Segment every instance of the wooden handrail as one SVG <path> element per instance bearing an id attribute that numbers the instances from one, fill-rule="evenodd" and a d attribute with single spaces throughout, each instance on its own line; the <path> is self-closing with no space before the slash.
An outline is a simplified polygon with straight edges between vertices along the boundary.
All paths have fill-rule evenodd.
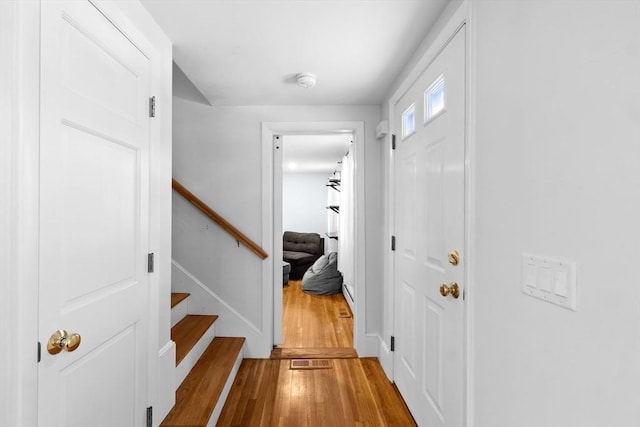
<path id="1" fill-rule="evenodd" d="M 219 225 L 236 239 L 240 243 L 244 245 L 255 254 L 263 260 L 267 258 L 268 254 L 258 245 L 241 232 L 186 188 L 176 180 L 172 178 L 172 188 L 207 216 Z"/>

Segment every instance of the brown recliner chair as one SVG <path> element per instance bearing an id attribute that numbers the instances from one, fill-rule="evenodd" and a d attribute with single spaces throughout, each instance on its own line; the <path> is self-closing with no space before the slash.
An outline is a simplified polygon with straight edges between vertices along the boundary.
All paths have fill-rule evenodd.
<path id="1" fill-rule="evenodd" d="M 291 280 L 301 280 L 304 274 L 318 258 L 324 254 L 324 239 L 317 233 L 305 233 L 285 231 L 283 235 L 283 260 L 291 264 L 291 271 L 289 276 Z"/>

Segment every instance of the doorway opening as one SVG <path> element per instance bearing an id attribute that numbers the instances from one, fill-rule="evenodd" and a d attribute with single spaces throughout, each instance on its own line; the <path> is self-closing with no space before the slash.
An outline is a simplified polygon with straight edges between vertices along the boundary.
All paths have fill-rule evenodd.
<path id="1" fill-rule="evenodd" d="M 282 162 L 276 155 L 275 167 L 282 170 L 282 198 L 283 262 L 283 314 L 282 343 L 272 356 L 282 352 L 297 357 L 322 354 L 327 355 L 347 353 L 355 356 L 353 349 L 353 318 L 350 304 L 353 291 L 353 183 L 353 134 L 349 132 L 339 132 L 308 135 L 275 135 L 274 143 L 281 153 Z"/>
<path id="2" fill-rule="evenodd" d="M 272 344 L 274 348 L 283 345 L 283 297 L 283 263 L 282 259 L 283 247 L 283 209 L 282 191 L 284 175 L 282 149 L 282 138 L 306 136 L 352 135 L 351 153 L 354 162 L 353 215 L 353 239 L 352 262 L 353 268 L 352 295 L 342 292 L 348 304 L 345 308 L 348 313 L 353 315 L 353 349 L 364 348 L 366 336 L 364 306 L 365 296 L 364 281 L 364 122 L 285 122 L 283 123 L 263 123 L 262 128 L 263 156 L 263 237 L 264 247 L 268 248 L 273 255 L 263 268 L 265 288 L 264 309 L 265 316 L 270 318 Z M 325 249 L 331 249 L 332 243 L 325 243 Z M 325 240 L 332 240 L 325 235 Z M 327 209 L 323 206 L 325 213 Z"/>

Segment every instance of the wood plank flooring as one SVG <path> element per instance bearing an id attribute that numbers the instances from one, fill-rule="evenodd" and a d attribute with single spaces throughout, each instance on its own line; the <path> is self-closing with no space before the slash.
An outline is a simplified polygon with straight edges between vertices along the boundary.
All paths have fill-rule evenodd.
<path id="1" fill-rule="evenodd" d="M 377 359 L 364 358 L 360 359 L 332 359 L 333 368 L 329 369 L 305 370 L 291 370 L 289 360 L 249 359 L 244 360 L 216 426 L 289 426 L 294 427 L 311 426 L 326 427 L 347 426 L 416 426 L 400 395 L 386 377 Z"/>
<path id="2" fill-rule="evenodd" d="M 397 390 L 385 375 L 378 360 L 374 358 L 358 358 L 353 346 L 353 318 L 343 295 L 323 296 L 308 295 L 301 292 L 301 281 L 291 281 L 283 290 L 283 345 L 273 350 L 270 359 L 244 359 L 217 424 L 221 427 L 234 426 L 326 427 L 359 426 L 412 426 L 416 425 Z M 291 369 L 291 359 L 329 359 L 323 369 Z M 345 310 L 350 317 L 343 317 Z"/>
<path id="3" fill-rule="evenodd" d="M 293 348 L 338 348 L 353 347 L 353 318 L 348 305 L 342 294 L 322 296 L 305 294 L 301 289 L 302 282 L 291 280 L 283 289 L 283 342 L 281 347 L 286 349 Z M 340 317 L 345 310 L 351 317 Z"/>

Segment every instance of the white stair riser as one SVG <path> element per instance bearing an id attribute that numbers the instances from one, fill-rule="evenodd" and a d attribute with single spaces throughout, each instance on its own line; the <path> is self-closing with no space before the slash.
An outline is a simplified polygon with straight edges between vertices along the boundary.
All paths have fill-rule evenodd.
<path id="1" fill-rule="evenodd" d="M 186 298 L 171 309 L 171 327 L 173 327 L 188 314 L 188 299 L 190 298 Z"/>
<path id="2" fill-rule="evenodd" d="M 184 358 L 176 368 L 176 391 L 209 345 L 215 336 L 215 323 L 210 326 L 210 327 L 204 334 L 191 350 Z"/>

